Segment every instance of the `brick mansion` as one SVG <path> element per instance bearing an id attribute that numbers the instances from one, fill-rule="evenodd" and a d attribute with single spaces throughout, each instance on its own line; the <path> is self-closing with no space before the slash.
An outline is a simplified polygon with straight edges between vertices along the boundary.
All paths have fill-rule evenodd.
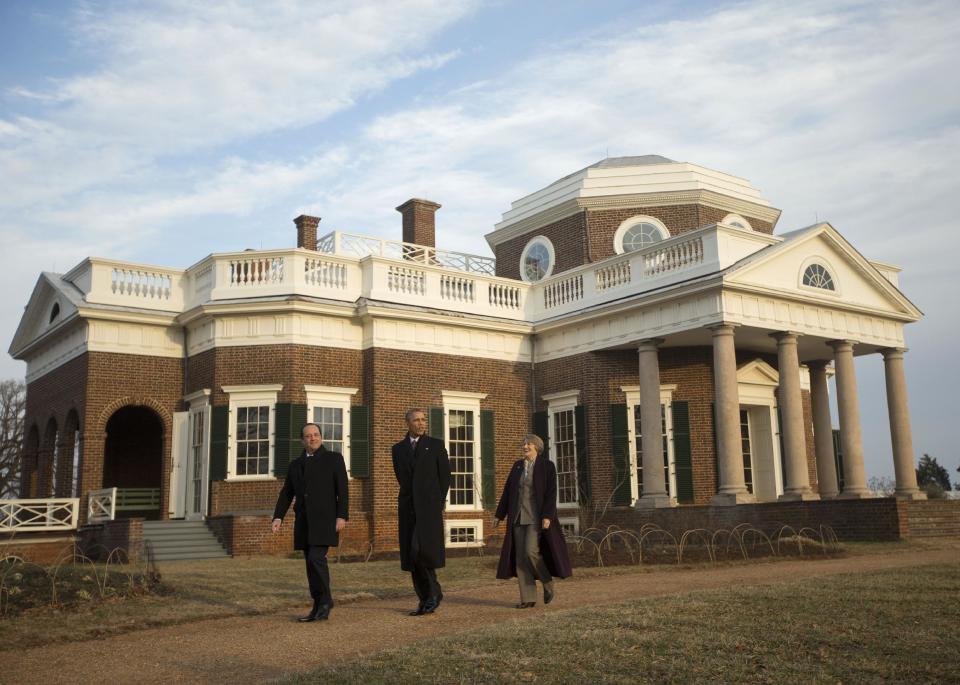
<path id="1" fill-rule="evenodd" d="M 493 257 L 444 251 L 441 205 L 419 198 L 403 203 L 401 240 L 336 231 L 319 237 L 319 217 L 296 217 L 296 246 L 207 255 L 185 270 L 89 257 L 64 274 L 41 273 L 10 347 L 10 355 L 27 363 L 27 401 L 21 498 L 80 498 L 80 520 L 203 520 L 233 554 L 289 551 L 290 539 L 269 534 L 269 519 L 289 461 L 300 453 L 300 428 L 308 419 L 321 425 L 326 447 L 343 453 L 350 473 L 350 543 L 395 546 L 397 489 L 389 449 L 404 433 L 403 411 L 416 406 L 428 411 L 431 434 L 446 440 L 453 476 L 445 514 L 449 547 L 476 546 L 491 532 L 493 510 L 524 433 L 540 434 L 557 469 L 560 523 L 576 532 L 600 505 L 616 521 L 660 520 L 690 512 L 714 521 L 732 511 L 807 511 L 841 530 L 845 519 L 869 519 L 854 356 L 882 355 L 897 497 L 891 505 L 924 497 L 917 489 L 904 368 L 904 327 L 923 315 L 898 288 L 898 267 L 866 258 L 827 222 L 777 233 L 780 212 L 748 180 L 693 164 L 652 156 L 607 158 L 514 201 L 486 237 Z M 110 515 L 88 514 L 87 500 L 110 491 Z M 840 425 L 830 422 L 833 401 Z"/>

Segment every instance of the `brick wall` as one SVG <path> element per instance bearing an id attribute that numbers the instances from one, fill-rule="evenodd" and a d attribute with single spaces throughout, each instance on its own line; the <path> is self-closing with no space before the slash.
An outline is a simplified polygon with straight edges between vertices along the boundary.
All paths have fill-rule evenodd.
<path id="1" fill-rule="evenodd" d="M 901 502 L 892 497 L 874 499 L 795 502 L 776 502 L 725 507 L 694 506 L 669 509 L 640 510 L 624 507 L 611 508 L 601 523 L 605 525 L 614 524 L 637 531 L 646 523 L 655 524 L 679 537 L 685 531 L 701 528 L 713 531 L 723 529 L 730 530 L 740 523 L 748 523 L 770 534 L 775 534 L 785 525 L 798 532 L 803 528 L 811 528 L 819 534 L 820 526 L 830 526 L 840 541 L 867 540 L 881 541 L 898 540 L 906 534 L 906 514 Z"/>
<path id="2" fill-rule="evenodd" d="M 533 236 L 543 235 L 552 241 L 556 255 L 555 274 L 589 263 L 605 259 L 614 255 L 614 236 L 622 222 L 634 216 L 643 215 L 650 216 L 662 221 L 672 237 L 701 227 L 720 222 L 730 212 L 701 204 L 689 204 L 607 209 L 593 209 L 579 212 L 508 240 L 496 247 L 497 276 L 520 279 L 519 262 L 524 248 Z M 755 231 L 768 234 L 774 232 L 772 223 L 748 215 L 744 215 Z"/>
<path id="3" fill-rule="evenodd" d="M 144 552 L 143 531 L 144 518 L 125 518 L 121 519 L 83 526 L 78 532 L 80 540 L 78 544 L 85 555 L 95 560 L 105 561 L 114 550 L 119 548 L 127 554 L 130 563 L 136 563 L 142 560 Z"/>

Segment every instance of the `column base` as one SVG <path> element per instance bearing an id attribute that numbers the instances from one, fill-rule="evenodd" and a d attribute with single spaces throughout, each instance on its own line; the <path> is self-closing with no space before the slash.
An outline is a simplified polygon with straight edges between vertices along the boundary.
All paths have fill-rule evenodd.
<path id="1" fill-rule="evenodd" d="M 710 506 L 734 506 L 740 504 L 749 504 L 756 503 L 756 499 L 754 495 L 748 492 L 740 493 L 717 493 L 710 501 Z"/>
<path id="2" fill-rule="evenodd" d="M 675 499 L 665 494 L 660 495 L 643 495 L 636 501 L 635 509 L 672 508 L 678 505 Z"/>
<path id="3" fill-rule="evenodd" d="M 821 499 L 820 495 L 809 490 L 797 492 L 786 492 L 778 497 L 778 501 L 816 501 Z"/>
<path id="4" fill-rule="evenodd" d="M 868 490 L 864 489 L 862 490 L 850 491 L 846 490 L 842 491 L 835 499 L 865 499 L 870 498 L 873 496 Z"/>
<path id="5" fill-rule="evenodd" d="M 897 499 L 912 500 L 914 501 L 927 500 L 928 496 L 925 492 L 918 490 L 911 490 L 907 491 L 895 491 L 894 495 Z"/>

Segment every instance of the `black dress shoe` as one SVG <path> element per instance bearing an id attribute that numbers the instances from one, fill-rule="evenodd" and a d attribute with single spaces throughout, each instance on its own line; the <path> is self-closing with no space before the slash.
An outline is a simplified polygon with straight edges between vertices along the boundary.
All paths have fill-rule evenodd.
<path id="1" fill-rule="evenodd" d="M 331 607 L 329 605 L 321 604 L 315 604 L 313 610 L 308 615 L 297 618 L 298 622 L 311 622 L 321 620 L 327 620 L 329 617 Z"/>
<path id="2" fill-rule="evenodd" d="M 433 614 L 439 605 L 441 597 L 429 597 L 423 604 L 423 614 Z"/>
<path id="3" fill-rule="evenodd" d="M 526 609 L 531 608 L 535 606 L 535 602 L 522 602 L 515 605 L 515 608 L 520 609 Z"/>
<path id="4" fill-rule="evenodd" d="M 543 594 L 543 601 L 544 605 L 548 605 L 553 599 L 555 595 L 555 592 L 545 587 Z"/>
<path id="5" fill-rule="evenodd" d="M 408 615 L 411 616 L 422 616 L 425 612 L 425 602 L 421 601 L 416 609 L 409 612 Z"/>

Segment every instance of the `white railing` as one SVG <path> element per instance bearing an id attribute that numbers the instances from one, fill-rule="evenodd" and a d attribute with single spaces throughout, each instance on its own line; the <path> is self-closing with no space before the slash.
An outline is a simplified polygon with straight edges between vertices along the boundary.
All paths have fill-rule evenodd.
<path id="1" fill-rule="evenodd" d="M 89 492 L 88 498 L 88 505 L 87 520 L 94 523 L 111 520 L 115 520 L 115 512 L 117 488 L 113 487 Z"/>
<path id="2" fill-rule="evenodd" d="M 496 262 L 493 258 L 446 250 L 399 241 L 393 241 L 357 234 L 336 231 L 317 239 L 317 252 L 361 258 L 371 256 L 408 261 L 478 274 L 494 275 L 496 271 Z"/>
<path id="3" fill-rule="evenodd" d="M 476 301 L 476 282 L 472 279 L 456 275 L 442 274 L 440 278 L 440 289 L 441 299 L 467 303 L 472 303 Z"/>
<path id="4" fill-rule="evenodd" d="M 393 265 L 389 265 L 387 272 L 387 285 L 390 292 L 406 295 L 414 295 L 421 296 L 425 295 L 425 271 L 418 269 Z"/>
<path id="5" fill-rule="evenodd" d="M 172 293 L 172 274 L 158 270 L 147 270 L 136 268 L 114 267 L 111 271 L 111 291 L 116 295 L 153 300 L 170 300 Z"/>
<path id="6" fill-rule="evenodd" d="M 689 240 L 665 246 L 661 248 L 645 251 L 644 256 L 644 277 L 651 277 L 685 268 L 692 265 L 701 264 L 704 260 L 704 251 L 703 240 L 701 235 Z"/>
<path id="7" fill-rule="evenodd" d="M 600 292 L 629 284 L 631 280 L 631 264 L 629 258 L 596 268 L 595 273 L 596 290 Z"/>
<path id="8" fill-rule="evenodd" d="M 523 290 L 519 286 L 500 283 L 490 283 L 488 287 L 488 301 L 490 306 L 496 309 L 516 310 L 520 310 L 522 306 L 522 294 Z"/>
<path id="9" fill-rule="evenodd" d="M 307 257 L 304 261 L 304 273 L 306 284 L 339 290 L 345 290 L 348 284 L 347 269 L 346 264 L 335 262 L 321 258 Z"/>
<path id="10" fill-rule="evenodd" d="M 248 257 L 237 257 L 229 260 L 229 286 L 274 285 L 283 282 L 285 260 L 283 256 L 257 256 L 253 255 Z"/>
<path id="11" fill-rule="evenodd" d="M 22 499 L 0 500 L 0 532 L 38 532 L 76 529 L 78 524 L 79 498 L 48 498 L 44 499 Z"/>
<path id="12" fill-rule="evenodd" d="M 562 305 L 578 301 L 584 297 L 583 280 L 583 274 L 576 274 L 573 276 L 551 281 L 544 284 L 543 288 L 544 302 L 544 308 L 549 309 Z"/>

